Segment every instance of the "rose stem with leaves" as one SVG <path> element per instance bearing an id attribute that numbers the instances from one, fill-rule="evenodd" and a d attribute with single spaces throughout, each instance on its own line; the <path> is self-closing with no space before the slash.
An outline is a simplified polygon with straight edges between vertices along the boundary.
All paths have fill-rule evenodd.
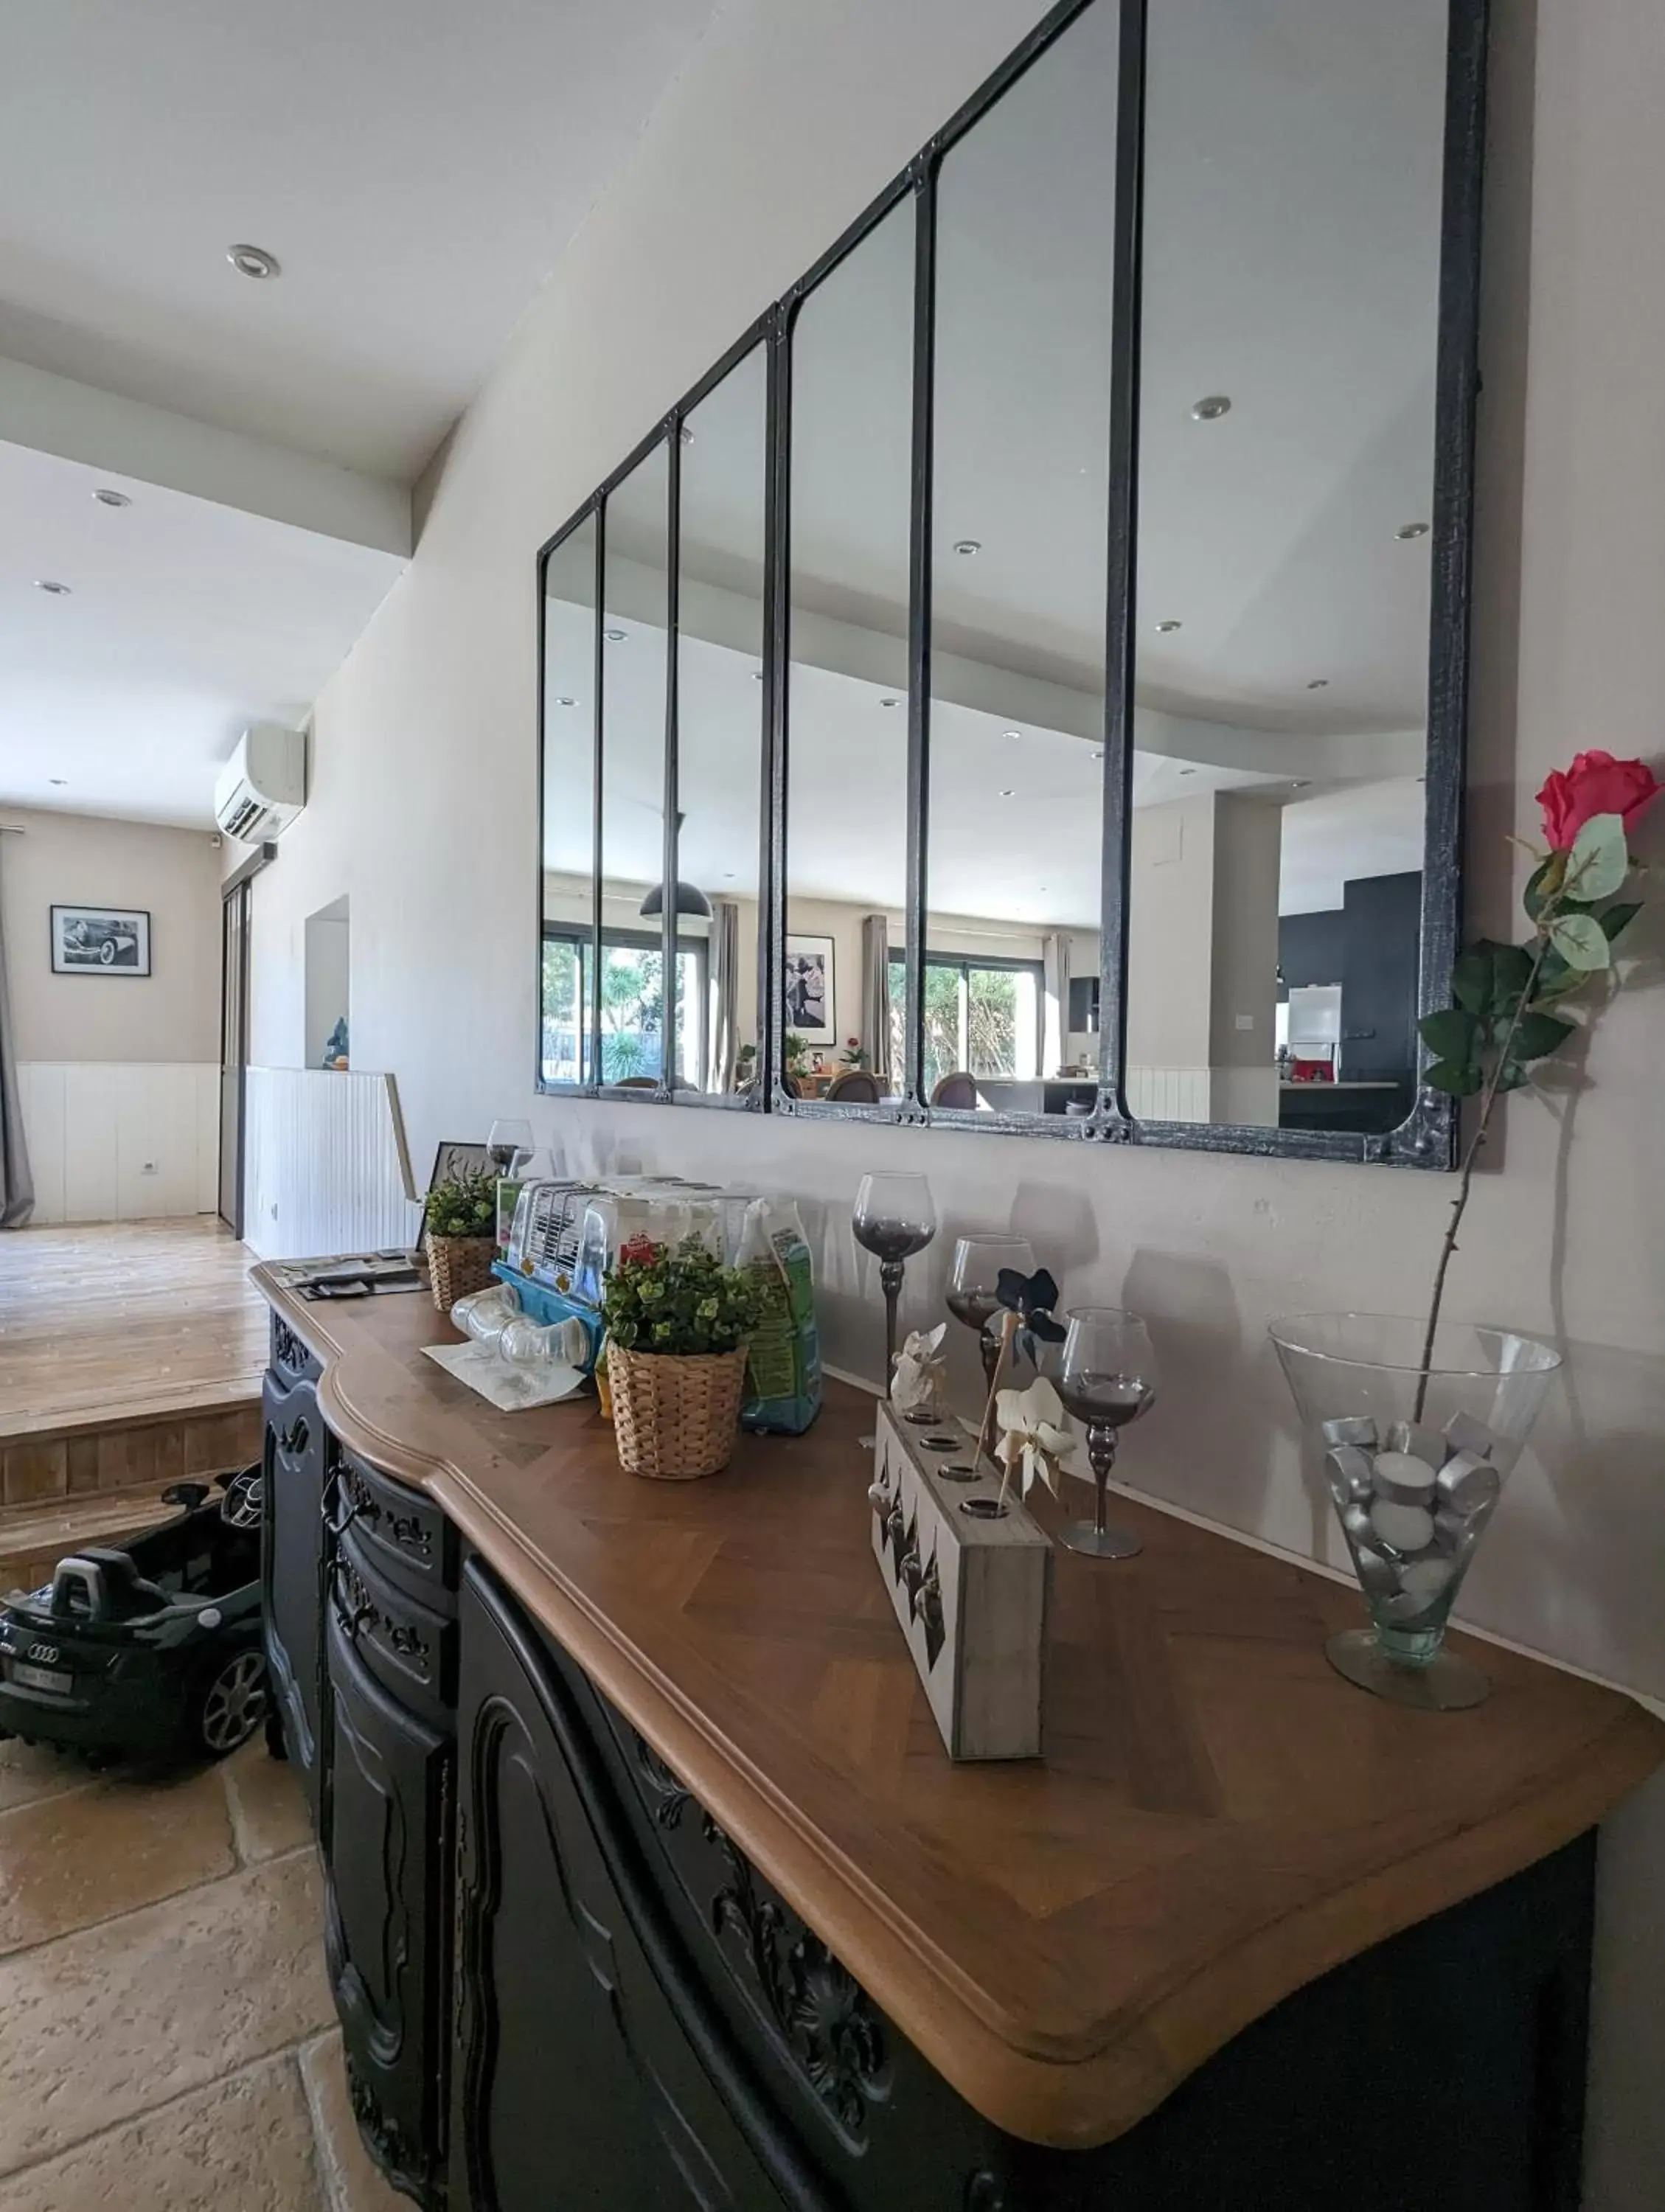
<path id="1" fill-rule="evenodd" d="M 975 1457 L 980 1460 L 992 1450 L 996 1411 L 996 1401 L 1002 1378 L 1011 1357 L 1012 1348 L 1021 1318 L 1015 1311 L 1005 1310 L 1000 1316 L 1000 1349 L 989 1388 L 983 1416 L 978 1436 Z"/>

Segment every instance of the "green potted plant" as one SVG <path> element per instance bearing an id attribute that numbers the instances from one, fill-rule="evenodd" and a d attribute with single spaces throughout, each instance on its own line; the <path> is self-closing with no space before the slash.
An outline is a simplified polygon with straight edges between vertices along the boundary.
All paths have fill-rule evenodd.
<path id="1" fill-rule="evenodd" d="M 658 1479 L 690 1480 L 721 1471 L 732 1455 L 744 1391 L 749 1337 L 759 1317 L 759 1300 L 750 1272 L 726 1266 L 695 1237 L 672 1247 L 643 1237 L 622 1245 L 605 1284 L 603 1310 L 607 1332 L 606 1359 L 617 1449 L 627 1471 Z"/>
<path id="2" fill-rule="evenodd" d="M 442 1313 L 448 1313 L 459 1299 L 489 1285 L 495 1251 L 495 1182 L 491 1173 L 465 1172 L 440 1182 L 428 1194 L 424 1205 L 423 1238 L 434 1304 Z"/>

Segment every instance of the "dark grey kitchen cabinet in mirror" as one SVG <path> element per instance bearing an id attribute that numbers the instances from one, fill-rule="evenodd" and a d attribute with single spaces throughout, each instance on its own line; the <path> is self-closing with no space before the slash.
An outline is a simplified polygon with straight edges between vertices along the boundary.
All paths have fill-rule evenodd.
<path id="1" fill-rule="evenodd" d="M 551 719 L 550 672 L 582 603 L 546 627 L 543 1085 L 641 1085 L 643 1096 L 1084 1139 L 1448 1167 L 1454 1109 L 1420 1085 L 1417 1016 L 1443 1001 L 1459 924 L 1486 0 L 1065 0 L 590 501 L 545 560 L 612 568 L 615 527 L 638 540 L 651 508 L 658 555 L 623 556 L 657 612 L 657 647 L 622 599 L 592 644 L 602 714 L 591 782 Z M 586 793 L 593 818 L 589 956 L 550 948 L 554 823 L 578 877 Z M 605 694 L 626 659 L 650 680 L 617 727 Z M 560 991 L 586 998 L 595 1045 L 550 1012 Z M 578 720 L 594 701 L 562 677 Z"/>

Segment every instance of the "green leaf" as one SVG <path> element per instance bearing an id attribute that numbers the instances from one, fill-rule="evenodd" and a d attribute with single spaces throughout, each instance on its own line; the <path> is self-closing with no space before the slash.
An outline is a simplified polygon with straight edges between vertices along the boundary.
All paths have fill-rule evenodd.
<path id="1" fill-rule="evenodd" d="M 1443 1060 L 1430 1066 L 1423 1073 L 1422 1081 L 1430 1087 L 1456 1097 L 1475 1095 L 1482 1088 L 1483 1078 L 1480 1067 L 1470 1063 L 1452 1060 Z"/>
<path id="2" fill-rule="evenodd" d="M 1550 925 L 1550 944 L 1571 969 L 1591 973 L 1611 966 L 1611 953 L 1607 939 L 1599 924 L 1589 915 L 1571 915 L 1559 917 Z"/>
<path id="3" fill-rule="evenodd" d="M 1479 1026 L 1475 1014 L 1455 1007 L 1423 1016 L 1417 1025 L 1423 1041 L 1437 1059 L 1467 1060 L 1471 1053 Z"/>
<path id="4" fill-rule="evenodd" d="M 1557 1051 L 1577 1030 L 1577 1024 L 1554 1015 L 1530 1010 L 1520 1018 L 1510 1048 L 1511 1058 L 1522 1061 L 1540 1060 Z"/>
<path id="5" fill-rule="evenodd" d="M 1642 909 L 1642 902 L 1616 903 L 1598 917 L 1599 925 L 1609 945 L 1613 944 Z"/>
<path id="6" fill-rule="evenodd" d="M 1566 890 L 1582 902 L 1611 896 L 1619 890 L 1631 867 L 1622 817 L 1613 812 L 1591 817 L 1579 830 L 1568 858 L 1565 873 Z"/>
<path id="7" fill-rule="evenodd" d="M 1523 892 L 1523 905 L 1528 918 L 1535 923 L 1540 918 L 1546 902 L 1561 889 L 1565 876 L 1567 855 L 1563 851 L 1552 852 L 1534 871 Z"/>
<path id="8" fill-rule="evenodd" d="M 1483 939 L 1458 957 L 1452 971 L 1453 993 L 1461 1008 L 1484 1019 L 1512 1012 L 1531 973 L 1531 955 L 1523 948 Z"/>
<path id="9" fill-rule="evenodd" d="M 1518 1060 L 1512 1058 L 1506 1062 L 1499 1072 L 1495 1088 L 1499 1092 L 1513 1091 L 1527 1085 L 1531 1080 L 1531 1072 Z"/>

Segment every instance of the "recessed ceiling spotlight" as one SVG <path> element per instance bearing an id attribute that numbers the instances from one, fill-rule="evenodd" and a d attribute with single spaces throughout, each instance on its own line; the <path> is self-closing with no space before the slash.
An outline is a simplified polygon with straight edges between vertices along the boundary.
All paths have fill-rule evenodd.
<path id="1" fill-rule="evenodd" d="M 967 538 L 954 542 L 952 549 L 957 555 L 967 557 L 974 556 L 982 550 L 981 541 Z"/>
<path id="2" fill-rule="evenodd" d="M 1176 632 L 1182 629 L 1182 625 L 1181 620 L 1170 618 L 1158 622 L 1154 626 L 1158 633 L 1165 635 Z"/>
<path id="3" fill-rule="evenodd" d="M 574 696 L 568 695 L 557 696 L 556 703 L 558 707 L 565 708 L 574 707 L 576 702 Z"/>
<path id="4" fill-rule="evenodd" d="M 880 703 L 883 708 L 892 708 L 898 707 L 902 702 L 899 697 L 893 696 L 887 696 L 881 698 Z"/>
<path id="5" fill-rule="evenodd" d="M 603 634 L 605 640 L 611 642 L 623 641 L 627 634 L 623 629 L 617 628 L 605 629 Z"/>
<path id="6" fill-rule="evenodd" d="M 1397 539 L 1403 541 L 1418 539 L 1428 534 L 1430 526 L 1425 522 L 1412 522 L 1398 527 L 1395 534 Z"/>
<path id="7" fill-rule="evenodd" d="M 35 580 L 35 588 L 53 596 L 69 596 L 72 587 L 60 581 L 48 579 Z"/>
<path id="8" fill-rule="evenodd" d="M 66 779 L 56 777 L 48 778 L 49 784 L 55 787 L 65 787 L 67 782 Z"/>
<path id="9" fill-rule="evenodd" d="M 1310 779 L 1293 779 L 1291 782 L 1291 789 L 1300 790 L 1310 787 Z"/>
<path id="10" fill-rule="evenodd" d="M 275 278 L 281 273 L 280 264 L 271 253 L 252 244 L 240 243 L 228 248 L 227 258 L 239 273 L 254 281 L 264 281 Z"/>
<path id="11" fill-rule="evenodd" d="M 724 880 L 735 880 L 735 872 L 724 872 L 723 878 Z"/>
<path id="12" fill-rule="evenodd" d="M 1310 679 L 1305 687 L 1310 691 L 1316 691 L 1322 689 L 1328 688 L 1329 679 L 1323 678 Z"/>
<path id="13" fill-rule="evenodd" d="M 1004 799 L 1010 798 L 1016 795 L 1015 787 L 1006 787 L 1000 790 L 999 795 Z"/>
<path id="14" fill-rule="evenodd" d="M 760 669 L 751 672 L 752 680 L 761 683 L 764 680 L 764 672 Z"/>
<path id="15" fill-rule="evenodd" d="M 1194 766 L 1182 766 L 1178 770 L 1178 774 L 1182 776 L 1194 775 L 1197 771 Z"/>
<path id="16" fill-rule="evenodd" d="M 685 447 L 694 442 L 695 434 L 691 428 L 685 422 L 679 427 L 679 441 Z"/>
<path id="17" fill-rule="evenodd" d="M 113 489 L 101 487 L 94 489 L 92 495 L 98 503 L 111 508 L 125 508 L 131 505 L 130 495 Z"/>
<path id="18" fill-rule="evenodd" d="M 1195 403 L 1191 410 L 1193 418 L 1199 421 L 1212 421 L 1220 418 L 1231 411 L 1232 403 L 1229 396 L 1217 394 L 1206 396 Z"/>
<path id="19" fill-rule="evenodd" d="M 1006 730 L 1003 733 L 1004 738 L 1009 741 L 1021 741 L 1024 733 L 1018 729 L 1012 728 Z"/>

